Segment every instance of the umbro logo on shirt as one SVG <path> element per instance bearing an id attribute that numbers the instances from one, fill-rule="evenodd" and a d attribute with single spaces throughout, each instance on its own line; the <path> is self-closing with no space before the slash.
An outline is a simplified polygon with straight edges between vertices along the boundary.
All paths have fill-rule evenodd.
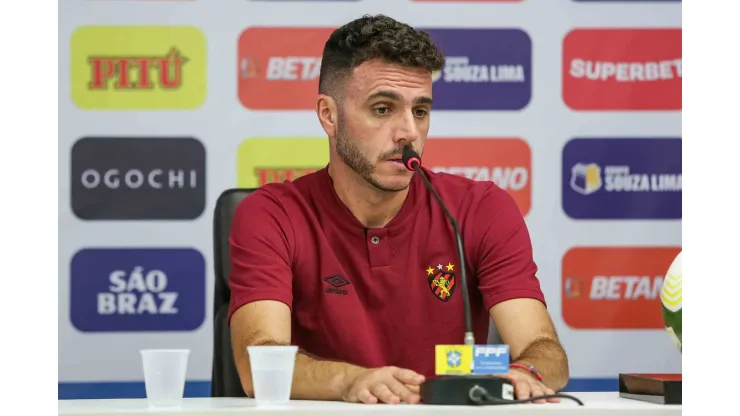
<path id="1" fill-rule="evenodd" d="M 326 293 L 331 293 L 341 295 L 347 295 L 347 290 L 341 289 L 340 288 L 347 285 L 351 284 L 348 279 L 342 276 L 338 275 L 332 275 L 322 279 L 327 283 L 332 286 L 325 290 Z"/>

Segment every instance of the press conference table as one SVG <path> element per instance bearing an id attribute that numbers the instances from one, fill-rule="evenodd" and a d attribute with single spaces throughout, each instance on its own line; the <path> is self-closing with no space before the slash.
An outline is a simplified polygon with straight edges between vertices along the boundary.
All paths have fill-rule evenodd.
<path id="1" fill-rule="evenodd" d="M 58 400 L 59 416 L 140 416 L 146 414 L 161 416 L 217 416 L 238 415 L 301 416 L 348 415 L 365 416 L 396 415 L 400 416 L 443 415 L 489 415 L 495 412 L 513 414 L 520 416 L 526 415 L 561 416 L 579 415 L 598 416 L 613 416 L 617 415 L 634 416 L 646 416 L 681 415 L 682 406 L 678 405 L 662 405 L 621 398 L 617 392 L 590 392 L 586 393 L 567 393 L 583 401 L 584 407 L 570 400 L 562 399 L 561 403 L 500 405 L 492 406 L 452 406 L 361 404 L 353 404 L 340 402 L 302 401 L 292 401 L 287 405 L 279 407 L 257 407 L 253 399 L 225 398 L 186 398 L 180 409 L 149 409 L 145 399 L 69 400 Z"/>

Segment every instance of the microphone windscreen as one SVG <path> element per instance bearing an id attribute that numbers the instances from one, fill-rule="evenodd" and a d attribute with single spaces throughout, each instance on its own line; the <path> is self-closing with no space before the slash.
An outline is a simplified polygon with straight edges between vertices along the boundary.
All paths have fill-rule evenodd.
<path id="1" fill-rule="evenodd" d="M 410 146 L 406 146 L 403 151 L 402 157 L 402 161 L 405 167 L 410 170 L 414 171 L 421 166 L 421 161 L 420 157 L 417 152 L 414 151 Z"/>

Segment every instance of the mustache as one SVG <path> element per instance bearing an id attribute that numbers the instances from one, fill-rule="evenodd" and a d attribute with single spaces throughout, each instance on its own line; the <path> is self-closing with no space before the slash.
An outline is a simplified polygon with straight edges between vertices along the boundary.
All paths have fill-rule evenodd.
<path id="1" fill-rule="evenodd" d="M 409 145 L 404 145 L 404 146 L 385 152 L 378 158 L 381 160 L 387 160 L 392 159 L 398 157 L 402 157 L 405 149 L 409 148 L 415 151 L 416 151 L 413 146 Z"/>

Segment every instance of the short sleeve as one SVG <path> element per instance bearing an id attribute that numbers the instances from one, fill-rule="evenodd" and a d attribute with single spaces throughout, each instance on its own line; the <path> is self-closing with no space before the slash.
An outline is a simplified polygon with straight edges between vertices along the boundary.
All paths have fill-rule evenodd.
<path id="1" fill-rule="evenodd" d="M 475 211 L 474 220 L 471 225 L 477 235 L 477 273 L 479 289 L 482 294 L 486 310 L 503 301 L 518 298 L 534 298 L 546 304 L 537 275 L 538 268 L 534 261 L 530 235 L 521 212 L 511 196 L 507 192 L 496 186 L 491 186 L 486 191 Z"/>
<path id="2" fill-rule="evenodd" d="M 292 308 L 292 250 L 294 239 L 293 230 L 287 214 L 275 196 L 263 188 L 247 196 L 240 204 L 234 213 L 229 241 L 231 266 L 228 281 L 231 292 L 229 312 L 229 322 L 234 312 L 247 303 L 262 300 L 273 300 L 282 302 Z"/>

